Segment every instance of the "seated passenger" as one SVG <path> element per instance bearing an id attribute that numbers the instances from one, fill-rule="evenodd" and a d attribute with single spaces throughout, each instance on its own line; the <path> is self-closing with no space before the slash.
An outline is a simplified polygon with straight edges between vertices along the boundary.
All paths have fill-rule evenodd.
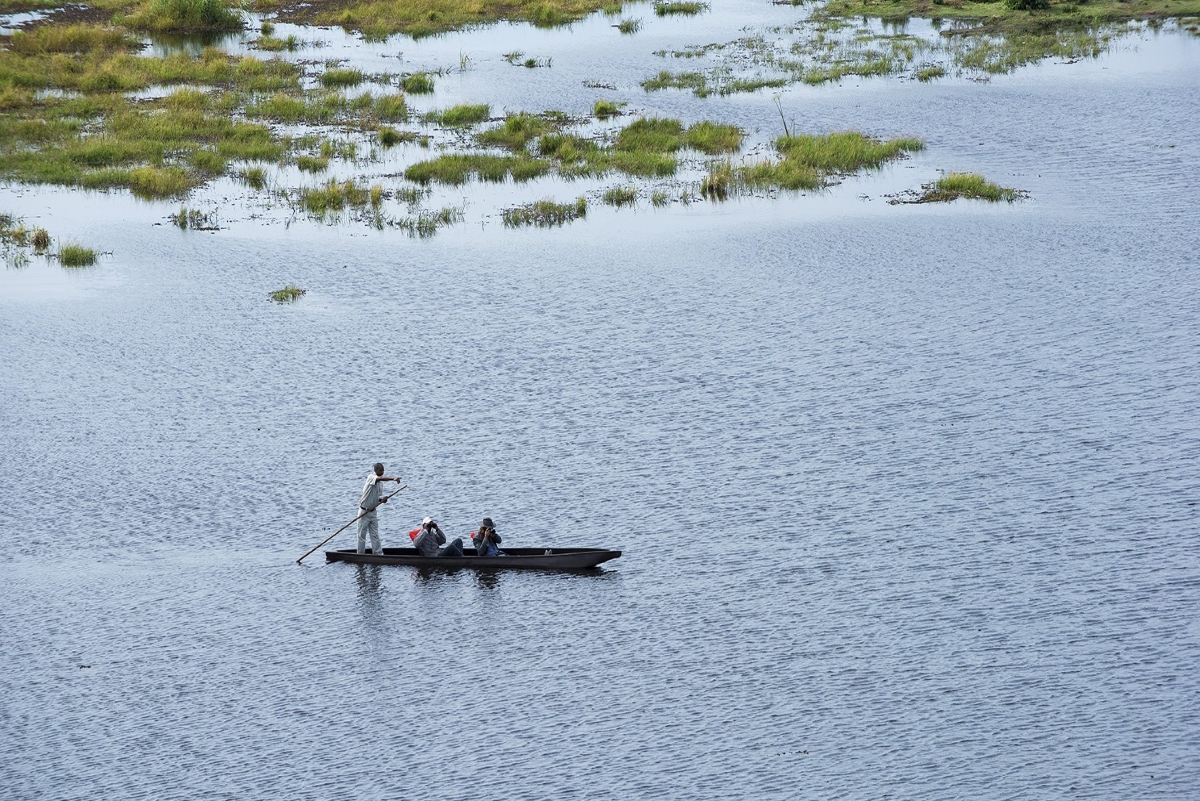
<path id="1" fill-rule="evenodd" d="M 491 517 L 485 517 L 476 532 L 471 536 L 478 555 L 487 557 L 500 556 L 507 555 L 498 549 L 498 545 L 502 540 L 500 536 L 496 531 Z"/>
<path id="2" fill-rule="evenodd" d="M 427 516 L 423 521 L 421 529 L 414 539 L 414 545 L 419 555 L 427 557 L 460 557 L 464 555 L 462 542 L 461 538 L 456 538 L 446 546 L 446 538 L 437 523 Z M 439 546 L 444 546 L 439 551 Z"/>

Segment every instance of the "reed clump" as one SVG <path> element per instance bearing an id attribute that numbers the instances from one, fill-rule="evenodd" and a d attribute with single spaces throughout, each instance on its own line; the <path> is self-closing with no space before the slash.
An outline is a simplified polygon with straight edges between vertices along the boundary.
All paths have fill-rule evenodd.
<path id="1" fill-rule="evenodd" d="M 656 76 L 645 80 L 640 85 L 647 91 L 657 91 L 670 88 L 690 89 L 698 97 L 707 97 L 710 93 L 707 78 L 700 72 L 691 71 L 676 73 L 664 70 Z"/>
<path id="2" fill-rule="evenodd" d="M 59 246 L 58 258 L 61 265 L 67 267 L 82 267 L 94 265 L 97 259 L 96 250 L 72 243 Z"/>
<path id="3" fill-rule="evenodd" d="M 347 4 L 324 6 L 316 4 L 295 11 L 295 19 L 319 25 L 338 25 L 348 30 L 359 31 L 371 38 L 381 39 L 395 33 L 404 33 L 416 39 L 475 25 L 505 20 L 531 23 L 540 27 L 554 27 L 568 24 L 612 4 L 612 0 L 480 0 L 465 4 L 457 0 L 352 0 Z"/>
<path id="4" fill-rule="evenodd" d="M 434 159 L 415 163 L 405 170 L 405 178 L 419 184 L 439 183 L 449 185 L 461 185 L 471 178 L 494 183 L 501 183 L 510 178 L 515 182 L 524 182 L 544 175 L 552 168 L 549 161 L 527 155 L 495 156 L 479 154 L 445 154 Z"/>
<path id="5" fill-rule="evenodd" d="M 1002 187 L 985 179 L 983 175 L 973 173 L 951 172 L 924 186 L 918 202 L 950 202 L 960 198 L 984 200 L 990 202 L 1006 202 L 1011 203 L 1025 196 L 1020 190 Z"/>
<path id="6" fill-rule="evenodd" d="M 469 104 L 461 104 L 439 111 L 434 111 L 424 116 L 425 121 L 434 123 L 444 127 L 470 127 L 485 121 L 490 117 L 490 105 L 484 104 L 475 105 Z"/>
<path id="7" fill-rule="evenodd" d="M 626 185 L 612 187 L 605 191 L 602 196 L 602 200 L 606 204 L 614 207 L 631 206 L 636 204 L 638 196 L 637 187 Z"/>
<path id="8" fill-rule="evenodd" d="M 498 127 L 481 133 L 475 138 L 483 145 L 500 147 L 514 151 L 524 150 L 530 141 L 557 128 L 557 121 L 538 115 L 522 112 L 506 116 L 504 123 Z"/>
<path id="9" fill-rule="evenodd" d="M 269 298 L 278 303 L 294 303 L 308 291 L 293 284 L 289 284 L 283 288 L 269 293 Z"/>
<path id="10" fill-rule="evenodd" d="M 559 226 L 586 216 L 587 202 L 585 197 L 580 196 L 572 203 L 559 203 L 546 199 L 516 207 L 503 210 L 502 215 L 503 224 L 507 227 L 515 227 L 533 226 L 546 228 Z"/>
<path id="11" fill-rule="evenodd" d="M 226 0 L 154 0 L 128 16 L 119 16 L 114 19 L 131 28 L 159 33 L 189 34 L 222 32 L 239 30 L 245 27 L 240 11 Z"/>
<path id="12" fill-rule="evenodd" d="M 653 6 L 656 15 L 660 17 L 675 15 L 692 16 L 707 11 L 710 7 L 707 2 L 694 2 L 690 0 L 668 0 L 661 2 L 655 2 Z"/>
<path id="13" fill-rule="evenodd" d="M 623 34 L 630 35 L 634 34 L 641 30 L 643 23 L 642 19 L 638 18 L 627 18 L 619 21 L 616 26 L 619 32 Z"/>
<path id="14" fill-rule="evenodd" d="M 182 230 L 217 230 L 216 212 L 205 212 L 200 209 L 181 207 L 179 211 L 168 216 L 171 222 Z"/>
<path id="15" fill-rule="evenodd" d="M 593 109 L 593 115 L 598 119 L 607 119 L 621 115 L 626 103 L 601 100 L 595 102 Z"/>
<path id="16" fill-rule="evenodd" d="M 350 87 L 359 85 L 366 80 L 366 76 L 361 70 L 350 68 L 331 68 L 322 73 L 319 79 L 321 84 L 328 88 Z"/>
<path id="17" fill-rule="evenodd" d="M 434 90 L 434 81 L 432 76 L 424 72 L 419 72 L 401 78 L 400 84 L 404 91 L 411 94 L 431 94 Z"/>
<path id="18" fill-rule="evenodd" d="M 300 193 L 301 205 L 309 214 L 319 218 L 336 215 L 346 209 L 364 207 L 370 202 L 370 193 L 368 189 L 360 186 L 352 180 L 339 181 L 331 180 L 323 186 L 302 189 Z"/>

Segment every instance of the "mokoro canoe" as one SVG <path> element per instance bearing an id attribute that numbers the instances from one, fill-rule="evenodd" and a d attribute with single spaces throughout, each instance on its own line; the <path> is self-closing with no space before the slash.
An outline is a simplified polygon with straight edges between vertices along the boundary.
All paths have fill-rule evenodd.
<path id="1" fill-rule="evenodd" d="M 621 551 L 595 548 L 502 548 L 507 556 L 495 557 L 479 557 L 474 548 L 464 548 L 464 557 L 424 557 L 417 554 L 416 548 L 384 548 L 382 554 L 358 554 L 355 549 L 326 551 L 327 562 L 339 561 L 364 564 L 405 565 L 445 568 L 505 569 L 524 568 L 547 569 L 581 569 L 592 568 L 604 562 L 621 556 Z"/>

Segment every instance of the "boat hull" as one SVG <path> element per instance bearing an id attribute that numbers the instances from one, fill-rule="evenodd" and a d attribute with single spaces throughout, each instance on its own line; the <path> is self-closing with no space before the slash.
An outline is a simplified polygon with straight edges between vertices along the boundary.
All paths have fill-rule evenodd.
<path id="1" fill-rule="evenodd" d="M 402 565 L 456 569 L 516 569 L 577 570 L 593 568 L 604 562 L 620 557 L 622 551 L 593 548 L 505 548 L 506 557 L 479 557 L 473 548 L 464 549 L 464 557 L 425 557 L 418 554 L 415 548 L 384 548 L 382 554 L 359 554 L 353 549 L 326 551 L 327 562 L 339 561 L 361 564 Z"/>

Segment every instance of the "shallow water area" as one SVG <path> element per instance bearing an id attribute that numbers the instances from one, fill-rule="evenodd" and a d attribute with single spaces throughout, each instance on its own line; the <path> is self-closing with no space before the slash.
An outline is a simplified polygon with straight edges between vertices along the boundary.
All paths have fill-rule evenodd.
<path id="1" fill-rule="evenodd" d="M 1200 39 L 1168 31 L 1128 37 L 1094 60 L 1045 62 L 988 80 L 876 78 L 780 89 L 782 112 L 803 131 L 923 136 L 926 150 L 816 192 L 651 206 L 646 181 L 634 208 L 609 209 L 597 196 L 621 177 L 438 187 L 422 206 L 463 205 L 464 219 L 426 239 L 352 220 L 312 220 L 292 202 L 226 177 L 171 203 L 53 187 L 0 185 L 0 211 L 102 252 L 96 266 L 69 270 L 44 257 L 0 272 L 0 523 L 10 551 L 0 584 L 0 748 L 0 795 L 31 799 L 752 798 L 1191 799 L 1200 785 L 1197 663 L 1200 659 L 1200 238 L 1193 214 L 1200 150 L 1187 109 L 1200 107 Z M 429 39 L 362 43 L 337 31 L 276 27 L 327 47 L 281 54 L 321 70 L 327 58 L 374 73 L 446 69 L 417 111 L 476 101 L 503 110 L 587 112 L 598 97 L 629 101 L 628 111 L 739 123 L 749 135 L 741 160 L 759 158 L 782 124 L 770 92 L 700 98 L 683 90 L 643 93 L 638 83 L 664 66 L 653 50 L 737 39 L 743 26 L 791 25 L 805 10 L 736 2 L 691 19 L 657 19 L 646 4 L 642 32 L 622 37 L 602 14 L 560 31 L 502 25 Z M 366 470 L 380 459 L 409 486 L 378 513 L 386 546 L 401 545 L 426 514 L 462 538 L 488 514 L 510 546 L 620 548 L 625 555 L 592 574 L 439 572 L 294 560 L 351 518 Z M 319 176 L 271 165 L 268 186 L 290 187 L 350 176 L 398 192 L 403 166 L 455 146 L 459 134 L 428 129 L 434 142 L 332 162 Z M 950 171 L 974 171 L 1033 196 L 1015 204 L 889 205 L 889 198 Z M 589 196 L 587 218 L 556 229 L 505 229 L 498 210 L 522 201 Z M 213 214 L 219 231 L 179 230 L 168 217 L 183 205 Z M 272 303 L 267 294 L 292 283 L 308 292 L 293 304 Z M 529 70 L 501 58 L 516 49 L 553 65 Z M 702 167 L 689 161 L 677 182 L 696 181 Z M 350 530 L 327 547 L 354 547 Z M 392 195 L 386 213 L 411 213 Z"/>

